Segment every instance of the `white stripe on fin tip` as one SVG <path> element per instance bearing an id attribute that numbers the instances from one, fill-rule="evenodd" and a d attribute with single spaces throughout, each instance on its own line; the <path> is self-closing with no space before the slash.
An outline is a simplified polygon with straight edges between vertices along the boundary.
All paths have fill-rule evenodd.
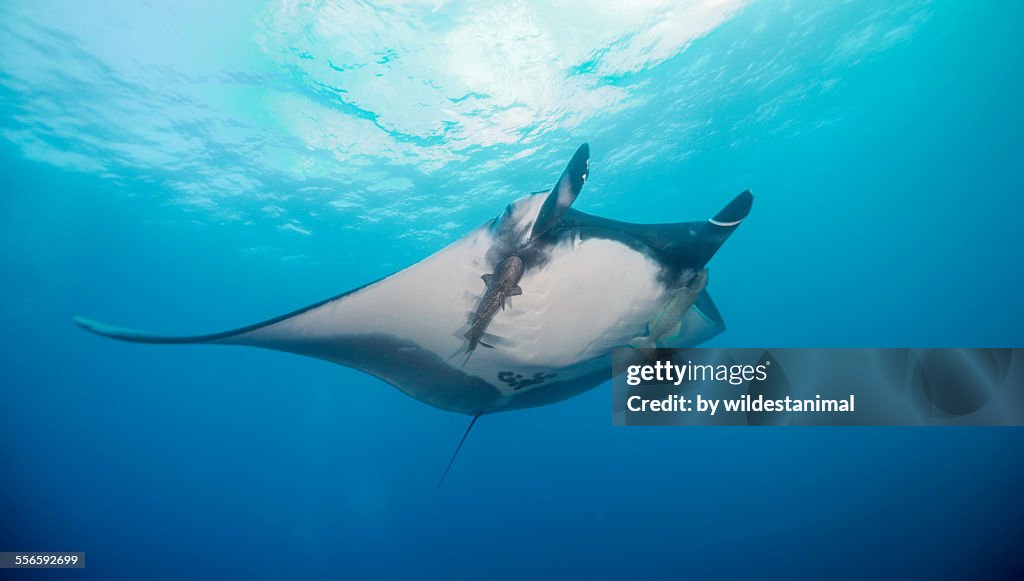
<path id="1" fill-rule="evenodd" d="M 716 226 L 724 227 L 728 227 L 735 226 L 741 223 L 742 219 L 730 222 L 725 222 L 717 221 L 713 219 L 709 219 L 708 222 Z"/>

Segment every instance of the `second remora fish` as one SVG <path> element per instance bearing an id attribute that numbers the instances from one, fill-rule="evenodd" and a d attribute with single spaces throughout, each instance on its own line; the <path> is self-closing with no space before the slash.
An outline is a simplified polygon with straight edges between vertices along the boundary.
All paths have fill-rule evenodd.
<path id="1" fill-rule="evenodd" d="M 648 324 L 648 335 L 636 337 L 627 344 L 636 348 L 656 348 L 659 341 L 679 334 L 681 324 L 684 316 L 707 285 L 707 270 L 703 269 L 686 284 L 672 292 L 668 301 Z"/>

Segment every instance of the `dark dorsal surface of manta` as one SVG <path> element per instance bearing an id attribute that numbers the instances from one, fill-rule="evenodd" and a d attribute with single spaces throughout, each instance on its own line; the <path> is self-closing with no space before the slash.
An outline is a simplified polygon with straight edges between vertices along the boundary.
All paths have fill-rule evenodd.
<path id="1" fill-rule="evenodd" d="M 610 352 L 644 334 L 679 289 L 689 284 L 750 211 L 753 198 L 749 191 L 738 195 L 710 220 L 650 225 L 620 222 L 571 209 L 589 174 L 589 147 L 580 146 L 551 191 L 529 195 L 509 204 L 504 212 L 430 257 L 375 282 L 271 320 L 231 331 L 191 337 L 165 337 L 77 318 L 74 322 L 93 332 L 120 340 L 149 343 L 241 345 L 279 350 L 323 359 L 369 373 L 434 407 L 474 416 L 555 403 L 590 389 L 610 379 Z M 657 346 L 689 348 L 723 331 L 724 321 L 704 288 L 680 319 L 676 334 L 657 337 Z M 475 349 L 471 358 L 455 357 L 472 349 L 474 317 L 478 319 L 491 285 L 481 282 L 482 275 L 503 272 L 509 275 L 490 310 L 478 338 L 495 348 Z M 514 269 L 506 261 L 514 255 L 522 263 Z"/>

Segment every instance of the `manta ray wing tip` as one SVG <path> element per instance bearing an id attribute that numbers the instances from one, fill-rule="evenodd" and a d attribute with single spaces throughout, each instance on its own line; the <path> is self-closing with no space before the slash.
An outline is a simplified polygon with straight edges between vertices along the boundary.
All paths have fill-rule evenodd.
<path id="1" fill-rule="evenodd" d="M 82 328 L 94 333 L 103 334 L 103 329 L 107 326 L 97 321 L 76 315 L 71 318 L 72 323 Z"/>
<path id="2" fill-rule="evenodd" d="M 738 195 L 713 217 L 709 221 L 712 225 L 723 227 L 733 227 L 738 225 L 749 213 L 753 204 L 753 195 L 748 189 L 742 193 Z"/>

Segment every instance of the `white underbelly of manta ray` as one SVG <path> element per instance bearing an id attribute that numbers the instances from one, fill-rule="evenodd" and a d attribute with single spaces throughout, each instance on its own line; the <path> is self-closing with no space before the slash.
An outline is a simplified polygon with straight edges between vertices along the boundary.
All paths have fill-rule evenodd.
<path id="1" fill-rule="evenodd" d="M 724 330 L 724 323 L 705 289 L 690 305 L 675 302 L 675 311 L 668 307 L 676 291 L 689 283 L 750 211 L 753 196 L 744 191 L 710 220 L 656 225 L 626 224 L 570 209 L 589 174 L 589 147 L 580 146 L 552 190 L 528 196 L 510 204 L 502 215 L 426 259 L 375 283 L 270 321 L 228 332 L 192 337 L 164 337 L 79 319 L 75 322 L 92 331 L 123 340 L 154 343 L 201 343 L 247 345 L 282 350 L 328 360 L 373 374 L 423 402 L 444 409 L 473 415 L 549 404 L 575 395 L 610 379 L 610 351 L 646 334 L 649 322 L 659 316 L 658 334 L 646 338 L 660 346 L 693 346 Z M 496 271 L 511 258 L 518 267 L 509 274 Z M 665 323 L 666 312 L 680 321 Z"/>
<path id="2" fill-rule="evenodd" d="M 486 381 L 502 392 L 519 391 L 497 377 L 503 371 L 511 370 L 527 377 L 548 373 L 605 355 L 641 332 L 647 321 L 657 312 L 662 293 L 656 264 L 621 244 L 603 239 L 595 239 L 558 246 L 545 266 L 524 275 L 520 283 L 525 293 L 509 300 L 508 307 L 498 313 L 489 326 L 489 333 L 496 338 L 497 348 L 480 350 L 460 366 L 463 371 Z M 253 341 L 283 336 L 300 337 L 322 341 L 354 335 L 385 334 L 404 338 L 445 360 L 465 350 L 466 319 L 485 288 L 479 276 L 486 264 L 484 258 L 492 243 L 489 228 L 480 228 L 471 236 L 422 262 L 344 298 L 251 333 Z M 438 271 L 448 273 L 443 277 L 435 276 Z"/>
<path id="3" fill-rule="evenodd" d="M 658 270 L 656 264 L 619 243 L 601 239 L 592 239 L 578 244 L 562 245 L 543 268 L 525 275 L 520 283 L 525 293 L 511 300 L 511 306 L 496 317 L 490 327 L 491 334 L 510 344 L 511 349 L 489 349 L 475 356 L 466 367 L 479 361 L 498 367 L 527 364 L 542 367 L 560 368 L 607 354 L 611 349 L 621 346 L 643 329 L 645 324 L 657 311 L 662 292 L 657 280 Z"/>

